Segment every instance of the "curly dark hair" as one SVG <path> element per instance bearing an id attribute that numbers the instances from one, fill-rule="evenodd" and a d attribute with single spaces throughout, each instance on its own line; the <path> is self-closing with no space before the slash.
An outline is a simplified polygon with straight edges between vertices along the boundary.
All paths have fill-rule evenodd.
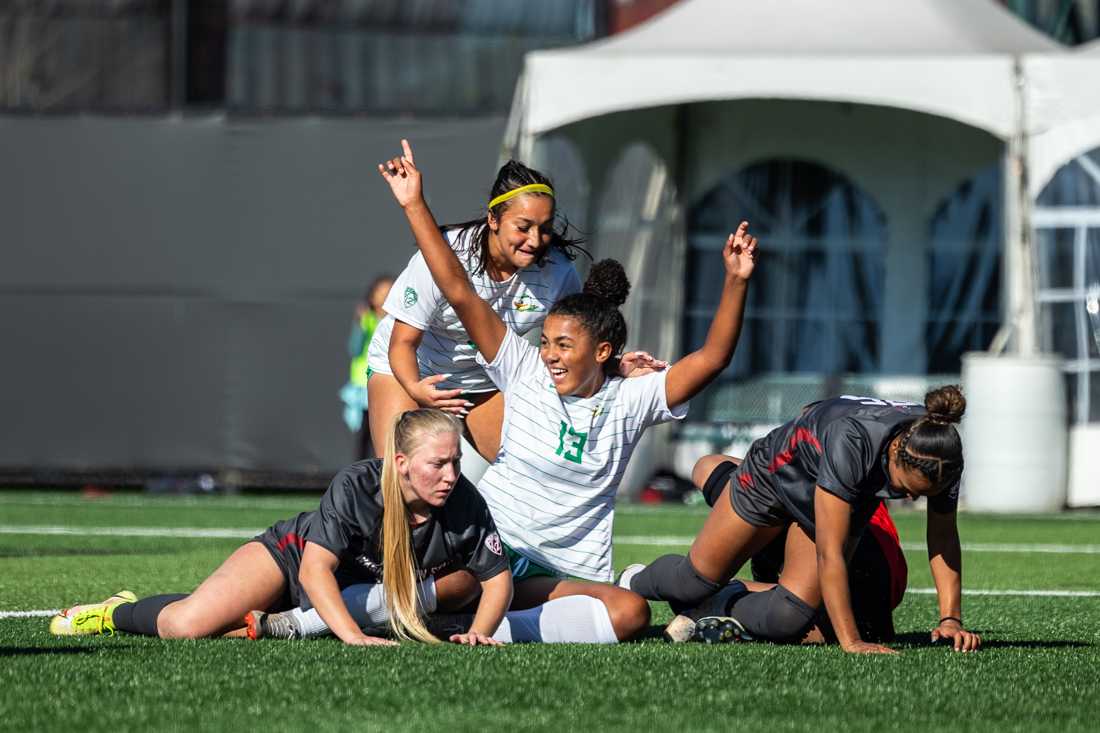
<path id="1" fill-rule="evenodd" d="M 930 391 L 925 396 L 924 403 L 928 414 L 913 422 L 901 436 L 897 454 L 899 464 L 919 471 L 934 487 L 947 488 L 960 478 L 964 465 L 961 438 L 953 424 L 959 423 L 965 411 L 966 401 L 958 385 L 946 385 Z"/>
<path id="2" fill-rule="evenodd" d="M 608 341 L 612 347 L 612 358 L 604 365 L 608 373 L 617 373 L 619 364 L 619 357 L 627 339 L 627 326 L 624 318 L 618 307 L 624 303 L 630 291 L 630 284 L 622 265 L 615 260 L 605 259 L 593 265 L 581 292 L 568 295 L 558 300 L 547 314 L 576 317 L 597 343 Z"/>
<path id="3" fill-rule="evenodd" d="M 484 273 L 489 259 L 488 239 L 490 230 L 484 216 L 470 220 L 441 227 L 444 232 L 460 230 L 458 248 L 465 253 L 476 253 L 475 266 L 471 274 L 480 275 Z M 553 188 L 553 184 L 548 176 L 515 160 L 510 160 L 500 168 L 486 201 L 523 186 L 533 184 L 544 184 Z M 572 236 L 570 232 L 575 230 L 564 216 L 558 216 L 555 204 L 554 209 L 555 226 L 551 236 L 550 245 L 536 264 L 540 267 L 545 263 L 551 249 L 558 249 L 570 261 L 575 260 L 579 253 L 589 254 L 582 246 L 586 240 L 579 236 Z M 498 204 L 488 211 L 499 220 L 516 199 L 510 199 Z M 547 196 L 543 193 L 532 193 L 528 195 Z"/>

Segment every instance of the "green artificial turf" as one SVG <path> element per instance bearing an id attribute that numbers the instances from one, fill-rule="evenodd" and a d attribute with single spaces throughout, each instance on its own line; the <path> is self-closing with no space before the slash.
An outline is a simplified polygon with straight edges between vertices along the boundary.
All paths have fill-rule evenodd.
<path id="1" fill-rule="evenodd" d="M 56 638 L 47 633 L 47 618 L 0 618 L 0 730 L 434 730 L 438 731 L 583 730 L 1052 730 L 1095 730 L 1100 690 L 1100 597 L 973 595 L 964 600 L 967 623 L 983 633 L 986 647 L 977 654 L 956 654 L 926 641 L 937 616 L 935 596 L 911 592 L 895 614 L 901 656 L 856 658 L 837 649 L 745 644 L 716 647 L 665 644 L 657 638 L 611 647 L 524 644 L 494 650 L 408 644 L 395 648 L 347 648 L 332 638 L 302 642 L 166 641 L 129 636 Z M 246 498 L 153 498 L 126 494 L 89 502 L 72 494 L 0 491 L 0 611 L 48 609 L 101 598 L 123 586 L 142 594 L 189 590 L 240 544 L 240 540 L 9 533 L 19 527 L 147 527 L 261 529 L 272 521 L 316 505 L 317 495 Z M 1100 554 L 966 551 L 965 586 L 971 590 L 1100 590 Z M 961 516 L 963 543 L 1098 545 L 1100 522 L 1094 514 L 1066 518 Z M 687 547 L 638 543 L 691 538 L 706 516 L 700 508 L 621 508 L 616 530 L 616 567 Z M 899 511 L 895 516 L 905 544 L 923 542 L 923 515 Z M 907 550 L 912 590 L 932 586 L 923 551 Z M 668 620 L 667 606 L 654 604 L 655 625 Z"/>

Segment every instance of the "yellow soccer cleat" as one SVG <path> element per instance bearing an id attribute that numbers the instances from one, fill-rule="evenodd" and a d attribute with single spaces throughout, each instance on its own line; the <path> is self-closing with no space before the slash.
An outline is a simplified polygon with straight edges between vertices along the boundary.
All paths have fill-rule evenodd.
<path id="1" fill-rule="evenodd" d="M 53 635 L 89 635 L 93 634 L 112 635 L 116 632 L 113 623 L 113 611 L 119 604 L 136 602 L 137 598 L 133 592 L 124 590 L 116 593 L 101 603 L 77 605 L 66 609 L 51 619 L 49 630 Z"/>

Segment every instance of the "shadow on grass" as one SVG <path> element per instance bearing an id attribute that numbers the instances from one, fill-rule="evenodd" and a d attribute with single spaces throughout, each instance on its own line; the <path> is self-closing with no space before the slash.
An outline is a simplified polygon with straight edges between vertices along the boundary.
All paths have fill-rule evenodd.
<path id="1" fill-rule="evenodd" d="M 117 650 L 126 646 L 114 645 L 108 647 L 73 646 L 53 647 L 6 647 L 0 646 L 0 657 L 36 656 L 45 655 L 78 655 L 117 651 Z"/>
<path id="2" fill-rule="evenodd" d="M 985 638 L 985 632 L 978 630 L 979 634 L 983 635 L 982 644 L 983 649 L 1007 648 L 1030 649 L 1087 648 L 1095 646 L 1091 643 L 1077 640 L 1002 640 Z M 932 642 L 928 632 L 909 632 L 897 635 L 892 645 L 914 648 L 919 647 L 949 647 L 949 641 Z"/>

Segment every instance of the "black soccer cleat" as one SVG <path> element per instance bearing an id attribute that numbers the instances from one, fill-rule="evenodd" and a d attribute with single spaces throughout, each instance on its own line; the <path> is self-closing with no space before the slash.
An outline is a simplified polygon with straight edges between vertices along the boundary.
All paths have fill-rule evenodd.
<path id="1" fill-rule="evenodd" d="M 726 616 L 709 616 L 700 619 L 696 622 L 692 637 L 692 641 L 708 644 L 723 644 L 744 641 L 751 641 L 752 637 L 746 632 L 741 624 L 736 619 Z"/>

